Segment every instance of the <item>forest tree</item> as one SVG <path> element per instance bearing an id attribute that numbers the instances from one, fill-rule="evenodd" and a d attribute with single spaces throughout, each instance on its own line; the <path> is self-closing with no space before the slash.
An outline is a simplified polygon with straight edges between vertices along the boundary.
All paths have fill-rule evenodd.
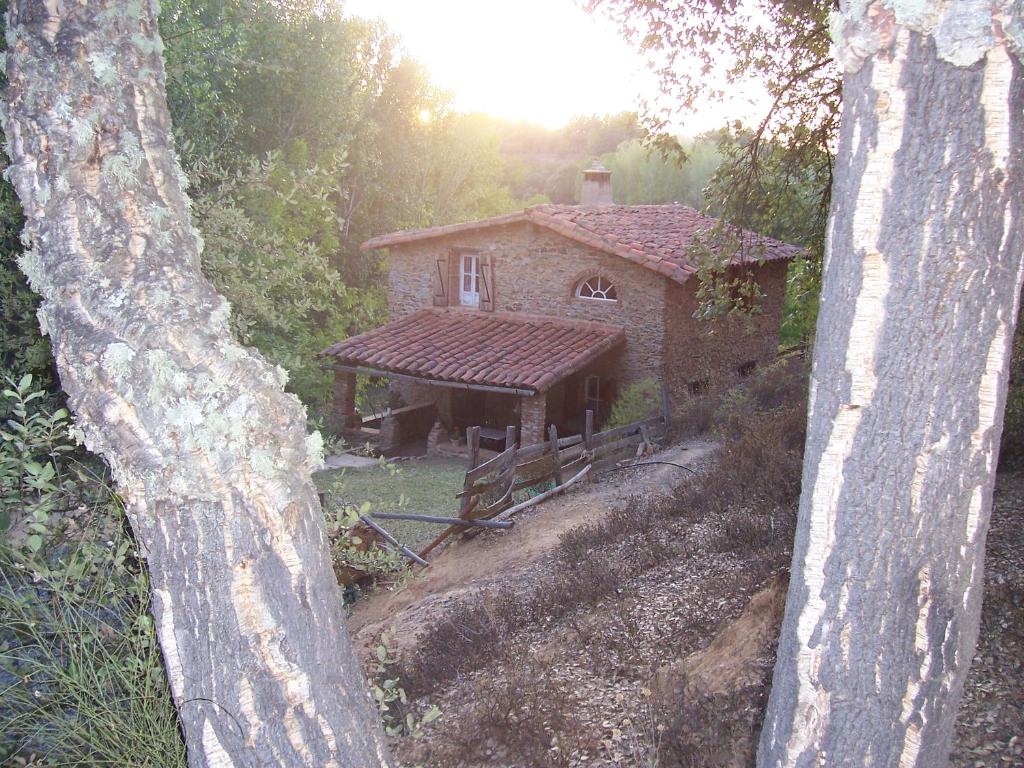
<path id="1" fill-rule="evenodd" d="M 233 341 L 228 326 L 229 306 L 200 273 L 201 238 L 190 222 L 189 205 L 171 137 L 155 2 L 72 3 L 24 0 L 9 5 L 6 134 L 10 143 L 11 177 L 24 208 L 26 250 L 19 262 L 42 301 L 39 316 L 85 445 L 108 461 L 151 577 L 153 616 L 192 766 L 301 765 L 379 766 L 387 764 L 380 727 L 344 628 L 341 596 L 330 564 L 323 520 L 310 473 L 323 454 L 318 436 L 306 437 L 304 410 L 296 398 L 283 392 L 285 372 Z"/>
<path id="2" fill-rule="evenodd" d="M 971 1 L 905 3 L 877 0 L 845 3 L 832 19 L 835 53 L 845 72 L 842 118 L 811 383 L 808 434 L 792 575 L 772 689 L 758 756 L 759 766 L 838 765 L 940 766 L 948 760 L 956 712 L 979 629 L 984 552 L 1024 259 L 1020 222 L 1024 213 L 1021 153 L 1024 143 L 1020 4 Z"/>

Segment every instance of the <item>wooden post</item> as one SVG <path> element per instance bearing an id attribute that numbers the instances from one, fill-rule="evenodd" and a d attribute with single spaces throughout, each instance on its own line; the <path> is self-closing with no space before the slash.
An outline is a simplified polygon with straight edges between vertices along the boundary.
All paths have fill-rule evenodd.
<path id="1" fill-rule="evenodd" d="M 593 450 L 594 414 L 593 410 L 587 409 L 585 415 L 584 445 L 586 453 L 591 454 L 591 461 L 593 461 L 592 454 Z M 591 474 L 588 481 L 593 482 L 593 477 Z"/>
<path id="2" fill-rule="evenodd" d="M 472 484 L 469 477 L 469 471 L 473 470 L 479 463 L 480 439 L 480 426 L 467 427 L 466 434 L 466 439 L 469 457 L 467 474 L 464 482 L 463 491 L 468 490 Z M 472 502 L 472 496 L 468 495 L 462 498 L 459 511 L 459 517 L 462 517 L 468 510 Z"/>
<path id="3" fill-rule="evenodd" d="M 468 469 L 472 470 L 479 464 L 480 439 L 480 426 L 472 426 L 466 428 L 466 441 L 468 450 L 469 462 Z"/>
<path id="4" fill-rule="evenodd" d="M 668 389 L 667 385 L 663 382 L 661 386 L 661 394 L 664 425 L 666 433 L 671 432 L 671 414 Z"/>
<path id="5" fill-rule="evenodd" d="M 506 427 L 506 433 L 505 448 L 507 449 L 511 448 L 515 445 L 516 441 L 516 428 L 513 424 Z"/>
<path id="6" fill-rule="evenodd" d="M 558 443 L 558 435 L 556 425 L 552 424 L 549 427 L 549 437 L 551 449 L 554 461 L 554 474 L 556 486 L 560 486 L 563 482 L 562 477 L 562 468 Z"/>

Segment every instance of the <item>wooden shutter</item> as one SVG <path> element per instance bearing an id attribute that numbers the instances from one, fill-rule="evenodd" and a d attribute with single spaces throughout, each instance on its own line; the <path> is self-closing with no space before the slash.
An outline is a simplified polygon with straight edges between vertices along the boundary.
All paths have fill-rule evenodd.
<path id="1" fill-rule="evenodd" d="M 451 303 L 450 300 L 451 295 L 449 273 L 449 258 L 440 258 L 436 260 L 436 267 L 434 277 L 433 306 L 447 306 Z"/>
<path id="2" fill-rule="evenodd" d="M 461 253 L 454 251 L 449 253 L 447 261 L 448 303 L 449 306 L 457 306 L 461 304 Z"/>
<path id="3" fill-rule="evenodd" d="M 480 277 L 479 275 L 480 309 L 484 311 L 494 311 L 496 306 L 495 295 L 494 291 L 495 287 L 494 278 L 494 256 L 490 255 L 481 255 L 479 263 Z"/>

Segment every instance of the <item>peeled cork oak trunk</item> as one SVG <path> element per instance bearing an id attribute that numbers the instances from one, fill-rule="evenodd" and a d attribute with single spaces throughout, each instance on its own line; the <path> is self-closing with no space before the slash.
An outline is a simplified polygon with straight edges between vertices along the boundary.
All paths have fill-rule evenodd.
<path id="1" fill-rule="evenodd" d="M 27 217 L 22 267 L 43 299 L 38 317 L 50 337 L 60 377 L 87 447 L 107 458 L 150 573 L 153 613 L 173 696 L 178 707 L 191 766 L 386 766 L 380 726 L 344 627 L 341 596 L 332 571 L 321 512 L 309 474 L 321 455 L 319 437 L 306 438 L 304 408 L 282 389 L 286 375 L 231 339 L 228 304 L 199 273 L 200 237 L 190 224 L 189 207 L 171 136 L 155 2 L 15 0 L 8 10 L 8 111 L 5 129 L 11 144 L 12 177 Z"/>

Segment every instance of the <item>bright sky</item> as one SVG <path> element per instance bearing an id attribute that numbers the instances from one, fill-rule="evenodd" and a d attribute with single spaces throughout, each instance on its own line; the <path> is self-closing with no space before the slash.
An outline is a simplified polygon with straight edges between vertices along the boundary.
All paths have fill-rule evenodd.
<path id="1" fill-rule="evenodd" d="M 387 26 L 401 37 L 408 52 L 426 66 L 435 85 L 453 92 L 455 109 L 539 123 L 552 128 L 566 124 L 573 115 L 638 111 L 641 93 L 651 98 L 657 94 L 656 82 L 641 57 L 620 36 L 614 24 L 599 14 L 589 15 L 571 0 L 374 0 L 347 0 L 344 7 L 353 15 L 383 19 Z M 678 130 L 689 135 L 720 126 L 727 119 L 750 114 L 750 105 L 737 104 L 724 108 L 715 108 L 684 120 Z"/>

